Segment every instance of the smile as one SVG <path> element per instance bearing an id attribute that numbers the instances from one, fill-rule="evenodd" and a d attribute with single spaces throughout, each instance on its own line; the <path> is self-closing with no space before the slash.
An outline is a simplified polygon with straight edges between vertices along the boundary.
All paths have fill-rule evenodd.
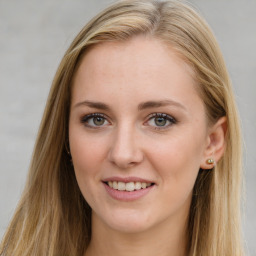
<path id="1" fill-rule="evenodd" d="M 119 191 L 125 191 L 132 192 L 132 191 L 145 189 L 153 185 L 153 183 L 139 182 L 140 181 L 133 182 L 129 182 L 113 181 L 109 181 L 104 184 L 106 184 L 111 188 L 112 188 Z"/>

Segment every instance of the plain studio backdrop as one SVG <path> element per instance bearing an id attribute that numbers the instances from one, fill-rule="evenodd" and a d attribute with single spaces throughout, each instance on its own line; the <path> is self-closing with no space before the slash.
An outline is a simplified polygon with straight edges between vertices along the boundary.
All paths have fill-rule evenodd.
<path id="1" fill-rule="evenodd" d="M 0 172 L 0 237 L 2 237 L 15 208 L 24 186 L 27 172 L 37 132 L 51 83 L 58 65 L 65 51 L 75 36 L 88 20 L 111 2 L 110 0 L 47 0 L 43 1 L 35 0 L 0 0 L 0 161 L 1 165 Z M 256 0 L 192 0 L 190 1 L 205 18 L 213 29 L 224 55 L 233 84 L 241 117 L 245 146 L 245 174 L 246 186 L 243 224 L 245 237 L 250 256 L 256 256 L 256 159 L 255 155 L 256 135 L 256 24 Z"/>

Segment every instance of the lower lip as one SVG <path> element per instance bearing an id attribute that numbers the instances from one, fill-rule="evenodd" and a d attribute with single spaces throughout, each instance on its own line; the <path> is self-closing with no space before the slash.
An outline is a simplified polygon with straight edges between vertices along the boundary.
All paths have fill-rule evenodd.
<path id="1" fill-rule="evenodd" d="M 150 192 L 154 185 L 151 186 L 144 189 L 137 190 L 131 191 L 122 191 L 116 190 L 108 186 L 107 184 L 103 183 L 108 194 L 113 198 L 117 200 L 124 201 L 132 201 L 137 200 L 141 198 Z"/>

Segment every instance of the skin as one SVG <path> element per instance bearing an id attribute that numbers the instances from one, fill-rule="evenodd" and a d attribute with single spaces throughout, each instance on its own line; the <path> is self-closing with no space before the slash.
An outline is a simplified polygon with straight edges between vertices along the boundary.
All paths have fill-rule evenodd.
<path id="1" fill-rule="evenodd" d="M 77 180 L 82 193 L 92 209 L 92 239 L 85 256 L 96 255 L 138 255 L 142 256 L 169 255 L 185 255 L 187 241 L 186 228 L 193 187 L 200 168 L 209 169 L 214 166 L 206 163 L 207 158 L 213 157 L 217 162 L 223 153 L 224 143 L 225 119 L 220 119 L 214 126 L 208 127 L 204 105 L 196 90 L 196 83 L 191 75 L 192 71 L 175 53 L 172 49 L 156 39 L 141 37 L 136 37 L 126 42 L 116 42 L 104 43 L 93 48 L 84 56 L 74 77 L 71 103 L 69 127 L 69 138 L 70 148 Z M 102 180 L 113 176 L 124 177 L 137 177 L 149 180 L 155 184 L 152 188 L 144 197 L 128 202 L 114 199 L 108 194 Z M 163 113 L 172 117 L 176 121 L 164 119 L 165 124 L 159 128 L 156 118 L 150 115 L 154 113 Z M 99 119 L 102 123 L 95 125 L 93 117 L 88 119 L 88 115 L 94 113 L 100 113 L 104 116 Z M 107 105 L 108 109 L 103 109 L 98 105 L 86 104 L 85 101 L 98 102 Z M 143 103 L 151 101 L 161 102 L 172 101 L 167 104 L 147 104 L 142 108 Z"/>

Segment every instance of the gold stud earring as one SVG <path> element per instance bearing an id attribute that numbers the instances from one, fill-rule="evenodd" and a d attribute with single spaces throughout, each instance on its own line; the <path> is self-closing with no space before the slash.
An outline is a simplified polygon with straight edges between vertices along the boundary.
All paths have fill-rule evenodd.
<path id="1" fill-rule="evenodd" d="M 214 164 L 215 163 L 213 158 L 208 158 L 210 159 L 207 159 L 206 163 L 207 161 L 207 164 Z"/>

